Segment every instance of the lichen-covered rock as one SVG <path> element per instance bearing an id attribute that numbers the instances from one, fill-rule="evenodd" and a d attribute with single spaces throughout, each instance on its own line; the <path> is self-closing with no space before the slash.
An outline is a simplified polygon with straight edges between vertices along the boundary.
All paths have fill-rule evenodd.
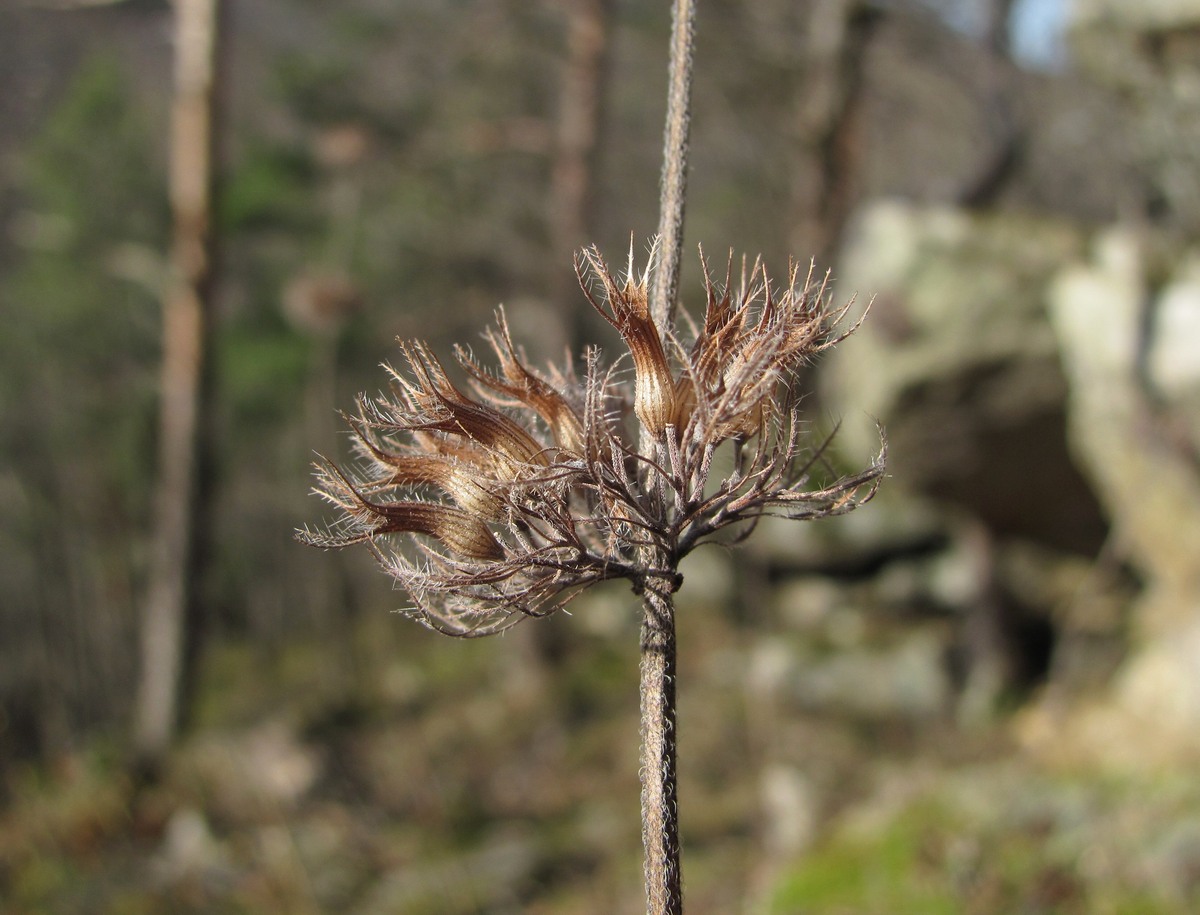
<path id="1" fill-rule="evenodd" d="M 1070 6 L 1069 38 L 1074 65 L 1092 81 L 1115 91 L 1113 118 L 1132 122 L 1123 144 L 1132 165 L 1129 181 L 1145 185 L 1132 191 L 1152 203 L 1156 224 L 1171 225 L 1193 235 L 1200 229 L 1200 52 L 1200 2 L 1195 0 L 1079 0 Z"/>
<path id="2" fill-rule="evenodd" d="M 1142 246 L 1133 231 L 1113 229 L 1098 238 L 1091 262 L 1066 269 L 1053 289 L 1051 312 L 1070 386 L 1070 432 L 1072 448 L 1113 521 L 1116 545 L 1138 570 L 1146 585 L 1133 608 L 1134 650 L 1118 674 L 1111 695 L 1064 718 L 1043 707 L 1026 720 L 1029 743 L 1047 751 L 1096 757 L 1123 765 L 1144 765 L 1200 756 L 1200 469 L 1192 440 L 1178 431 L 1187 424 L 1194 372 L 1198 374 L 1196 342 L 1174 339 L 1192 319 L 1186 307 L 1189 269 L 1157 299 L 1149 293 Z"/>
<path id="3" fill-rule="evenodd" d="M 1196 0 L 1140 0 L 1134 3 L 1127 0 L 1073 0 L 1070 9 L 1073 24 L 1076 28 L 1085 26 L 1102 25 L 1128 28 L 1157 29 L 1172 27 L 1183 28 L 1200 24 L 1200 2 Z"/>
<path id="4" fill-rule="evenodd" d="M 861 329 L 822 365 L 822 395 L 845 421 L 842 442 L 852 454 L 867 449 L 875 418 L 887 429 L 890 473 L 901 485 L 961 505 L 1000 535 L 1015 534 L 1080 552 L 1092 552 L 1103 539 L 1104 525 L 1093 496 L 1070 459 L 1065 442 L 1066 383 L 1061 372 L 1055 337 L 1046 316 L 1046 290 L 1061 265 L 1080 256 L 1083 233 L 1064 223 L 1012 215 L 978 216 L 951 209 L 881 201 L 863 211 L 838 272 L 839 294 L 874 294 L 872 313 Z"/>
<path id="5" fill-rule="evenodd" d="M 1184 437 L 1179 443 L 1200 455 L 1200 251 L 1191 255 L 1177 271 L 1152 305 L 1149 323 L 1151 330 L 1145 358 L 1146 378 L 1151 397 L 1161 404 L 1169 404 L 1174 434 Z"/>
<path id="6" fill-rule="evenodd" d="M 1190 597 L 1200 593 L 1200 468 L 1188 443 L 1179 436 L 1171 402 L 1150 390 L 1144 371 L 1147 353 L 1164 352 L 1180 344 L 1160 339 L 1170 324 L 1155 327 L 1147 321 L 1148 296 L 1138 241 L 1130 232 L 1111 230 L 1098 240 L 1092 263 L 1065 270 L 1053 293 L 1052 314 L 1070 384 L 1070 431 L 1072 447 L 1114 523 L 1121 544 L 1153 588 L 1181 595 L 1178 613 L 1160 605 L 1155 614 L 1167 628 L 1195 613 Z M 1143 627 L 1156 631 L 1159 623 L 1147 620 Z M 1173 357 L 1162 356 L 1160 367 Z"/>
<path id="7" fill-rule="evenodd" d="M 859 333 L 823 365 L 823 394 L 835 413 L 849 418 L 841 443 L 853 454 L 866 446 L 873 422 L 853 423 L 863 413 L 885 425 L 890 443 L 890 497 L 903 507 L 905 490 L 920 492 L 924 504 L 965 509 L 966 530 L 985 531 L 983 552 L 964 568 L 977 585 L 956 599 L 969 631 L 973 621 L 995 622 L 985 611 L 999 597 L 1053 618 L 1063 653 L 1053 670 L 1095 661 L 1095 616 L 1104 617 L 1108 641 L 1131 619 L 1129 655 L 1118 668 L 1117 653 L 1102 650 L 1107 688 L 1066 689 L 1023 719 L 1031 743 L 1117 762 L 1178 760 L 1200 752 L 1200 254 L 1163 249 L 1151 256 L 1132 230 L 1106 230 L 1088 247 L 1083 230 L 1051 222 L 882 203 L 865 210 L 841 268 L 840 289 L 877 291 L 874 311 Z M 1107 536 L 1108 554 L 1133 566 L 1142 585 L 1140 593 L 1081 598 L 1089 607 L 1058 613 L 1013 581 L 1002 560 L 1014 540 L 1067 549 L 1056 556 L 1095 556 Z M 910 594 L 912 606 L 941 606 L 929 588 L 905 582 L 917 569 L 911 560 L 886 562 L 889 592 Z M 816 538 L 838 533 L 831 528 L 808 534 L 807 556 L 824 555 Z M 956 537 L 952 511 L 943 517 L 948 544 Z"/>

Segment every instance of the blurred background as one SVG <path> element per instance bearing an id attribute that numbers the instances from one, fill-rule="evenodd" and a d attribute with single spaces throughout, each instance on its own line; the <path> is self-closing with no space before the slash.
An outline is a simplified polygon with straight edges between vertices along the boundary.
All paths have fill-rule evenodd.
<path id="1" fill-rule="evenodd" d="M 396 336 L 474 344 L 500 302 L 536 363 L 616 338 L 588 314 L 572 273 L 571 251 L 593 241 L 616 263 L 656 230 L 669 15 L 666 2 L 498 0 L 226 0 L 213 41 L 200 24 L 177 39 L 173 6 L 160 0 L 4 0 L 0 17 L 0 905 L 2 913 L 605 913 L 641 910 L 635 599 L 621 586 L 597 589 L 566 614 L 478 643 L 438 638 L 392 612 L 406 604 L 364 552 L 320 553 L 294 544 L 291 531 L 323 516 L 308 492 L 312 452 L 346 456 L 338 410 L 381 386 Z M 889 479 L 869 507 L 828 523 L 764 525 L 747 545 L 693 555 L 680 596 L 680 784 L 686 896 L 691 913 L 1186 913 L 1200 903 L 1200 487 L 1200 2 L 1196 0 L 700 0 L 683 305 L 703 307 L 696 250 L 761 254 L 777 276 L 793 256 L 833 271 L 837 298 L 874 302 L 863 330 L 812 369 L 813 428 L 843 420 L 836 460 L 851 469 L 870 459 L 878 419 L 891 440 Z"/>

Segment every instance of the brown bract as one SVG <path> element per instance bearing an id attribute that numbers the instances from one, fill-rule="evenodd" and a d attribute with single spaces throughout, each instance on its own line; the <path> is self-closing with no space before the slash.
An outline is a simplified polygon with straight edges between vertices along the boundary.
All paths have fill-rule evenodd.
<path id="1" fill-rule="evenodd" d="M 674 381 L 659 332 L 651 316 L 648 296 L 649 264 L 641 278 L 635 281 L 631 249 L 628 275 L 620 282 L 612 274 L 596 248 L 582 250 L 576 261 L 576 272 L 585 295 L 595 310 L 619 332 L 631 354 L 635 373 L 633 405 L 636 416 L 655 439 L 661 438 L 672 417 L 674 405 Z M 602 289 L 599 302 L 593 295 L 589 278 L 594 278 Z"/>
<path id="2" fill-rule="evenodd" d="M 347 467 L 318 462 L 316 491 L 341 512 L 326 529 L 299 531 L 301 541 L 328 548 L 366 542 L 415 603 L 411 614 L 434 629 L 462 636 L 494 633 L 525 617 L 548 615 L 595 581 L 623 576 L 640 589 L 654 575 L 670 575 L 681 556 L 733 524 L 741 538 L 767 513 L 805 520 L 844 513 L 871 498 L 884 470 L 884 448 L 860 473 L 833 473 L 823 455 L 828 441 L 810 442 L 799 412 L 801 367 L 855 329 L 844 325 L 849 306 L 830 308 L 825 283 L 791 265 L 785 284 L 775 287 L 760 262 L 742 263 L 735 282 L 732 256 L 719 283 L 704 262 L 706 301 L 702 323 L 685 317 L 663 333 L 651 319 L 647 297 L 650 269 L 617 278 L 594 247 L 581 253 L 575 264 L 588 302 L 619 332 L 632 364 L 632 384 L 620 359 L 606 363 L 597 349 L 588 350 L 582 376 L 569 366 L 537 371 L 513 342 L 504 316 L 484 335 L 498 366 L 492 371 L 465 349 L 455 349 L 456 361 L 469 380 L 470 394 L 454 384 L 441 361 L 421 342 L 401 343 L 406 371 L 390 368 L 391 393 L 360 400 L 349 418 L 357 459 Z M 668 557 L 670 569 L 644 568 L 647 555 Z"/>

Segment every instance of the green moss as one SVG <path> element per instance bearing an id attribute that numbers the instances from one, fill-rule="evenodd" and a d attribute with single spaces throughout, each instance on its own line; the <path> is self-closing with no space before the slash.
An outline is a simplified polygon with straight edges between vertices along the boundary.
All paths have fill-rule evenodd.
<path id="1" fill-rule="evenodd" d="M 1038 818 L 1022 812 L 1031 800 L 1041 809 L 1040 794 L 1049 790 L 1051 799 L 1062 795 L 1051 784 L 1030 782 L 1030 798 L 1015 796 L 997 807 L 995 816 L 982 816 L 966 807 L 928 797 L 916 800 L 874 832 L 836 835 L 781 876 L 767 910 L 778 915 L 838 913 L 969 913 L 991 915 L 1018 911 L 1053 915 L 1177 915 L 1192 910 L 1186 903 L 1147 893 L 1128 872 L 1086 873 L 1080 869 L 1079 836 L 1070 837 L 1069 822 L 1058 823 L 1050 804 Z M 995 791 L 997 786 L 984 784 L 978 790 Z"/>
<path id="2" fill-rule="evenodd" d="M 33 913 L 50 912 L 47 902 L 68 889 L 74 879 L 70 860 L 64 856 L 31 856 L 14 869 L 8 882 L 11 901 L 23 911 Z"/>
<path id="3" fill-rule="evenodd" d="M 962 905 L 952 887 L 945 885 L 928 860 L 929 844 L 937 828 L 935 815 L 932 822 L 925 812 L 919 811 L 899 819 L 872 840 L 835 840 L 814 854 L 782 880 L 772 899 L 769 912 L 782 914 L 801 912 L 920 912 L 924 915 L 954 914 L 962 911 Z"/>

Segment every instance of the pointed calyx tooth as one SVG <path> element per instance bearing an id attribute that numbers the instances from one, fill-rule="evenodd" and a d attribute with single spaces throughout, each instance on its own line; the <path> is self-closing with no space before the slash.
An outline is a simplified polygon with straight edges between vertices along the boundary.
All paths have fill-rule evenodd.
<path id="1" fill-rule="evenodd" d="M 458 507 L 493 521 L 501 520 L 504 516 L 503 501 L 495 493 L 502 485 L 469 460 L 458 459 L 439 454 L 417 455 L 396 456 L 393 474 L 389 477 L 380 478 L 363 488 L 364 492 L 401 488 L 415 488 L 425 485 L 433 485 L 452 498 Z"/>
<path id="2" fill-rule="evenodd" d="M 775 408 L 794 402 L 799 396 L 793 385 L 794 374 L 808 359 L 829 345 L 830 331 L 845 316 L 845 308 L 831 315 L 827 309 L 826 284 L 814 285 L 811 266 L 803 278 L 795 262 L 789 265 L 787 286 L 781 291 L 774 287 L 760 259 L 742 262 L 739 281 L 735 289 L 731 251 L 722 284 L 715 279 L 707 259 L 701 254 L 706 294 L 705 320 L 684 360 L 684 367 L 676 394 L 676 423 L 680 426 L 697 414 L 709 440 L 744 439 L 758 435 L 779 411 Z"/>
<path id="3" fill-rule="evenodd" d="M 675 381 L 665 352 L 662 339 L 651 315 L 648 298 L 648 272 L 638 279 L 631 275 L 622 282 L 614 276 L 595 247 L 584 250 L 576 260 L 576 272 L 585 295 L 595 310 L 620 333 L 632 356 L 635 373 L 634 412 L 645 428 L 656 438 L 661 438 L 674 413 Z M 598 301 L 589 285 L 588 275 L 601 283 L 603 301 Z"/>
<path id="4" fill-rule="evenodd" d="M 363 489 L 331 462 L 322 459 L 316 466 L 320 495 L 346 513 L 338 527 L 323 535 L 308 533 L 305 541 L 318 546 L 339 547 L 372 540 L 377 536 L 396 533 L 414 533 L 427 535 L 439 541 L 450 551 L 472 559 L 498 561 L 505 557 L 504 549 L 478 514 L 454 506 L 418 500 L 374 501 L 366 496 Z"/>
<path id="5" fill-rule="evenodd" d="M 583 454 L 584 438 L 582 421 L 562 393 L 527 367 L 512 340 L 504 313 L 502 308 L 497 314 L 497 328 L 486 330 L 485 337 L 499 360 L 502 378 L 486 370 L 461 347 L 456 353 L 458 361 L 469 374 L 482 394 L 493 398 L 500 395 L 534 411 L 547 424 L 557 448 L 577 454 Z"/>
<path id="6" fill-rule="evenodd" d="M 402 501 L 372 505 L 372 510 L 379 515 L 381 521 L 376 533 L 415 533 L 424 534 L 442 542 L 448 550 L 472 559 L 498 561 L 504 558 L 505 552 L 484 521 L 473 513 L 445 505 L 419 501 Z"/>
<path id="7" fill-rule="evenodd" d="M 463 437 L 494 453 L 497 471 L 504 477 L 515 476 L 524 464 L 548 464 L 544 447 L 518 424 L 495 408 L 475 401 L 463 394 L 449 379 L 444 367 L 423 342 L 402 343 L 402 348 L 417 384 L 407 383 L 417 407 L 407 428 L 411 430 L 434 430 Z"/>
<path id="8" fill-rule="evenodd" d="M 490 471 L 494 464 L 493 454 L 470 446 L 457 445 L 450 439 L 420 432 L 412 433 L 413 443 L 400 446 L 381 440 L 360 408 L 359 416 L 346 418 L 355 434 L 354 446 L 367 465 L 368 478 L 359 488 L 362 493 L 376 493 L 400 489 L 417 490 L 431 486 L 436 487 L 449 496 L 462 509 L 476 513 L 490 521 L 501 521 L 505 515 L 503 499 L 497 494 L 504 488 Z"/>

